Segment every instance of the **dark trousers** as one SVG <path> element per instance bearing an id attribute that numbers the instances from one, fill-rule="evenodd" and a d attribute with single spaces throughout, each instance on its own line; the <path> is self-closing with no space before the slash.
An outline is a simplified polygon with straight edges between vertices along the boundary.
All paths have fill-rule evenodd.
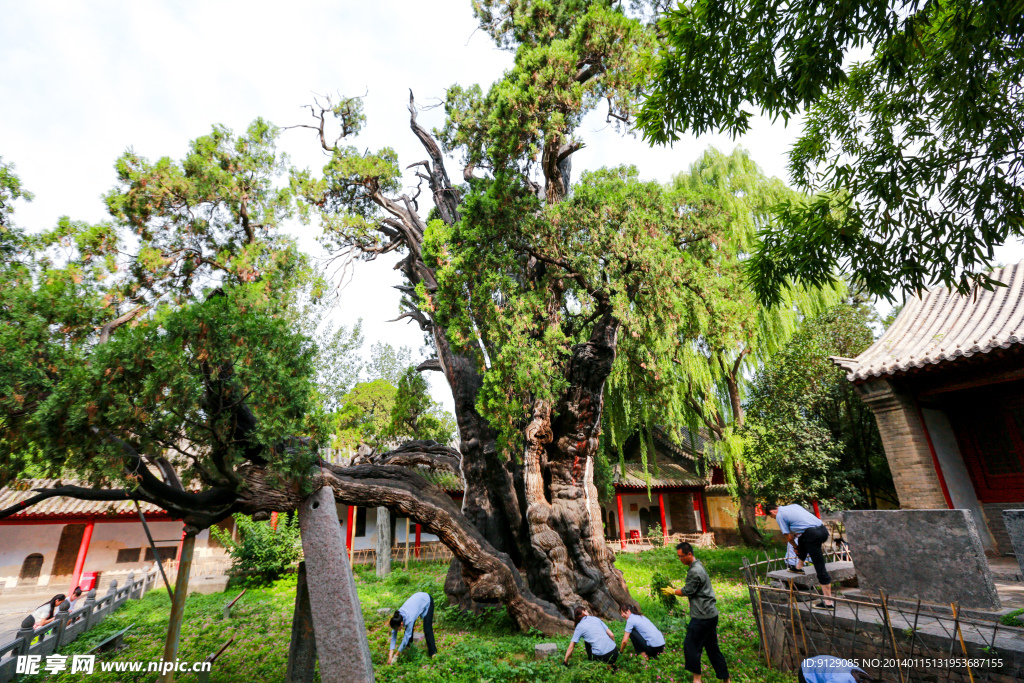
<path id="1" fill-rule="evenodd" d="M 584 646 L 588 660 L 593 660 L 602 661 L 610 664 L 614 664 L 618 656 L 618 649 L 616 648 L 607 653 L 600 655 L 594 655 L 590 644 L 584 641 Z"/>
<path id="2" fill-rule="evenodd" d="M 429 656 L 433 657 L 437 651 L 433 630 L 434 606 L 434 601 L 431 595 L 427 613 L 423 618 L 423 630 L 428 651 Z M 412 628 L 414 634 L 415 626 L 415 621 Z"/>
<path id="3" fill-rule="evenodd" d="M 659 655 L 664 652 L 665 645 L 654 647 L 649 646 L 646 640 L 634 629 L 630 634 L 630 640 L 637 654 L 645 654 L 650 658 L 655 658 Z"/>
<path id="4" fill-rule="evenodd" d="M 802 562 L 809 556 L 813 564 L 820 585 L 827 585 L 831 583 L 831 578 L 826 569 L 826 564 L 822 549 L 823 544 L 828 540 L 829 534 L 825 526 L 823 525 L 802 532 L 797 541 L 797 556 Z"/>
<path id="5" fill-rule="evenodd" d="M 719 647 L 717 630 L 718 616 L 708 619 L 691 618 L 688 624 L 684 644 L 685 669 L 694 674 L 701 674 L 701 654 L 705 649 L 717 677 L 723 680 L 729 678 L 727 663 Z"/>

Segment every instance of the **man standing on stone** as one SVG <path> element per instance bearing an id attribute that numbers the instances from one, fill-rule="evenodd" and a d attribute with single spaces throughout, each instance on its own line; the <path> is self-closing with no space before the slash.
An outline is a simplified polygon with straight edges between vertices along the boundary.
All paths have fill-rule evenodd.
<path id="1" fill-rule="evenodd" d="M 389 655 L 387 664 L 391 664 L 397 661 L 399 655 L 408 645 L 412 639 L 416 620 L 422 618 L 423 622 L 423 629 L 429 656 L 433 657 L 437 651 L 433 631 L 434 602 L 432 597 L 426 592 L 419 592 L 412 595 L 394 614 L 390 620 L 389 625 L 392 630 Z M 404 626 L 405 632 L 401 643 L 396 649 L 397 631 Z"/>
<path id="2" fill-rule="evenodd" d="M 809 556 L 812 560 L 815 572 L 825 598 L 814 605 L 822 609 L 834 609 L 831 590 L 831 578 L 827 571 L 822 547 L 829 537 L 828 531 L 821 521 L 810 512 L 798 504 L 793 504 L 780 507 L 774 503 L 769 503 L 764 506 L 765 511 L 776 520 L 788 543 L 795 548 L 798 561 L 795 569 L 802 570 L 805 559 Z"/>
<path id="3" fill-rule="evenodd" d="M 708 575 L 701 562 L 694 557 L 691 543 L 683 542 L 676 545 L 677 555 L 682 563 L 688 567 L 685 585 L 682 589 L 667 587 L 661 590 L 667 595 L 687 596 L 689 600 L 690 616 L 684 641 L 685 669 L 693 674 L 693 683 L 701 683 L 701 654 L 705 649 L 718 678 L 729 683 L 729 675 L 726 661 L 719 647 L 717 629 L 719 614 L 716 604 L 717 600 Z"/>

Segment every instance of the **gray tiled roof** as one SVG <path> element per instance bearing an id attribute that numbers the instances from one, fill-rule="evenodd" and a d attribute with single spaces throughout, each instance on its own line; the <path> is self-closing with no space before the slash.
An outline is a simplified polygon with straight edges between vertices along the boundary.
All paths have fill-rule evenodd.
<path id="1" fill-rule="evenodd" d="M 978 290 L 971 296 L 963 296 L 944 288 L 930 290 L 909 300 L 892 325 L 874 344 L 854 359 L 831 357 L 832 361 L 845 370 L 849 380 L 854 381 L 883 376 L 1007 348 L 1024 342 L 1024 261 L 1015 265 L 995 270 L 992 275 L 994 280 L 1004 283 L 1007 287 L 996 287 L 994 291 Z"/>
<path id="2" fill-rule="evenodd" d="M 657 476 L 654 471 L 653 463 L 649 463 L 647 469 L 650 476 L 650 485 L 651 489 L 671 487 L 702 487 L 706 484 L 706 480 L 682 466 L 674 463 L 659 462 Z M 618 464 L 613 463 L 613 481 L 615 485 L 627 488 L 646 488 L 648 484 L 642 463 L 625 463 L 625 477 L 623 477 Z"/>
<path id="3" fill-rule="evenodd" d="M 40 502 L 7 518 L 10 521 L 29 517 L 38 518 L 65 516 L 136 516 L 136 509 L 132 500 L 116 501 L 88 501 L 65 497 L 53 497 Z M 62 483 L 66 485 L 84 485 L 77 482 L 67 480 L 61 481 L 53 479 L 32 479 L 13 482 L 7 486 L 0 488 L 0 509 L 5 509 L 38 494 L 34 489 L 54 487 Z M 143 501 L 140 505 L 144 514 L 165 513 L 163 509 Z"/>

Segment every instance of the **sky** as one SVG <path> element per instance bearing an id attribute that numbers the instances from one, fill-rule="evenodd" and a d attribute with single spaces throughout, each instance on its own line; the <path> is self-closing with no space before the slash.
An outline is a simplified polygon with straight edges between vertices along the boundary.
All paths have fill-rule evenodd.
<path id="1" fill-rule="evenodd" d="M 307 122 L 309 114 L 301 108 L 319 94 L 363 95 L 367 125 L 354 144 L 361 148 L 394 147 L 403 166 L 425 158 L 423 151 L 409 130 L 407 106 L 410 88 L 421 107 L 440 104 L 448 85 L 490 84 L 512 65 L 512 54 L 497 49 L 487 34 L 478 31 L 469 0 L 376 0 L 372 2 L 243 2 L 180 0 L 161 2 L 63 2 L 0 0 L 0 157 L 15 164 L 24 186 L 36 196 L 34 203 L 18 205 L 15 222 L 31 230 L 51 227 L 61 215 L 92 222 L 107 219 L 101 196 L 115 185 L 114 160 L 129 147 L 147 158 L 182 157 L 190 140 L 207 133 L 215 122 L 240 132 L 257 116 L 283 127 Z M 635 164 L 644 178 L 665 181 L 692 163 L 709 144 L 728 151 L 741 144 L 768 174 L 786 179 L 787 152 L 799 132 L 799 125 L 756 119 L 750 133 L 737 140 L 722 136 L 692 137 L 668 147 L 651 148 L 637 138 L 614 132 L 598 112 L 586 119 L 580 132 L 587 146 L 573 157 L 573 174 L 607 165 Z M 335 321 L 349 325 L 361 317 L 367 348 L 376 340 L 419 349 L 423 336 L 414 324 L 386 322 L 399 314 L 399 278 L 393 257 L 356 265 L 339 298 Z M 285 131 L 279 145 L 296 166 L 319 170 L 325 160 L 310 130 Z M 432 395 L 451 409 L 451 397 L 439 373 L 431 373 Z M 315 250 L 316 226 L 291 226 L 306 249 Z M 1024 258 L 1024 247 L 1017 243 L 999 250 L 997 261 L 1015 262 Z M 430 127 L 443 125 L 443 109 L 422 110 L 420 123 Z M 448 174 L 458 178 L 462 169 L 453 158 Z"/>

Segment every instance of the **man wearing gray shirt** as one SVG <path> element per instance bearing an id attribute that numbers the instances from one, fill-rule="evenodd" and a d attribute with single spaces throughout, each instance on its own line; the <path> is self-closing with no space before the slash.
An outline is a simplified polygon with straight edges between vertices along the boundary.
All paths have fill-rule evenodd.
<path id="1" fill-rule="evenodd" d="M 786 538 L 788 544 L 795 548 L 797 557 L 796 570 L 802 571 L 805 558 L 809 556 L 812 562 L 825 599 L 814 605 L 821 609 L 834 609 L 834 602 L 831 598 L 831 578 L 827 571 L 822 547 L 829 537 L 828 530 L 818 518 L 800 505 L 794 504 L 780 507 L 774 503 L 769 503 L 764 506 L 766 513 L 775 519 Z"/>
<path id="2" fill-rule="evenodd" d="M 688 567 L 685 585 L 681 590 L 668 587 L 662 589 L 663 593 L 689 597 L 690 616 L 684 641 L 684 655 L 685 669 L 693 674 L 693 683 L 701 683 L 701 653 L 705 650 L 718 678 L 729 683 L 729 674 L 727 664 L 718 644 L 717 628 L 719 617 L 716 602 L 716 597 L 709 577 L 701 562 L 694 557 L 692 545 L 685 541 L 676 545 L 678 558 Z"/>

